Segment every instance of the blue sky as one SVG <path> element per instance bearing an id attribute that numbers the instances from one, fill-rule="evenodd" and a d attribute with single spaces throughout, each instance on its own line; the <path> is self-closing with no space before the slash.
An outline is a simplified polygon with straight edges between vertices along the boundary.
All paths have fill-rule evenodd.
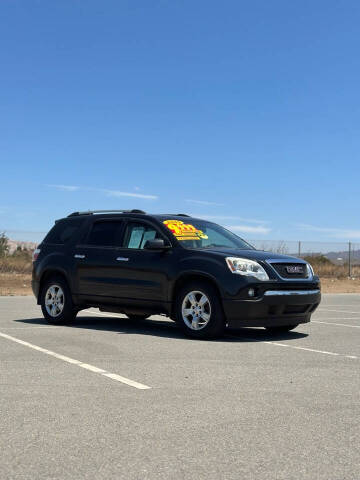
<path id="1" fill-rule="evenodd" d="M 52 225 L 54 220 L 75 210 L 114 208 L 140 208 L 150 212 L 185 212 L 212 219 L 231 228 L 246 239 L 360 240 L 359 202 L 360 102 L 360 3 L 356 1 L 202 1 L 194 0 L 92 1 L 68 0 L 55 1 L 3 0 L 0 7 L 0 159 L 1 163 L 0 228 L 14 238 L 37 240 Z"/>

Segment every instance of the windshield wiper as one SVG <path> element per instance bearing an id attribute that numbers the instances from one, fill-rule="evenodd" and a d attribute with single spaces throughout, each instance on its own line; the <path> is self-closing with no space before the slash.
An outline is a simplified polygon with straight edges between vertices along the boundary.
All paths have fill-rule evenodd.
<path id="1" fill-rule="evenodd" d="M 231 247 L 223 245 L 211 244 L 210 245 L 206 245 L 206 246 L 200 248 L 237 248 L 235 247 Z"/>

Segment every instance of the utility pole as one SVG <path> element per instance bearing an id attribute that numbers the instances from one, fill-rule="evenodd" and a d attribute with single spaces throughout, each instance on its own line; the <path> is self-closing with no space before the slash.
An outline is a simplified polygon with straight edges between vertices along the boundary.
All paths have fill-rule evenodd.
<path id="1" fill-rule="evenodd" d="M 298 244 L 298 257 L 302 256 L 301 255 L 301 241 L 299 241 Z"/>
<path id="2" fill-rule="evenodd" d="M 351 260 L 351 242 L 349 241 L 348 258 L 348 275 L 350 279 L 352 275 Z"/>

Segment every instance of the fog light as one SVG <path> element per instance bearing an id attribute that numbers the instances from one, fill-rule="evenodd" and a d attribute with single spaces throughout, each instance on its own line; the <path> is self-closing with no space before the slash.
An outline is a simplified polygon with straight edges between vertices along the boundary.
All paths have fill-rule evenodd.
<path id="1" fill-rule="evenodd" d="M 254 297 L 255 295 L 255 290 L 252 288 L 251 287 L 248 291 L 248 296 L 250 297 Z"/>

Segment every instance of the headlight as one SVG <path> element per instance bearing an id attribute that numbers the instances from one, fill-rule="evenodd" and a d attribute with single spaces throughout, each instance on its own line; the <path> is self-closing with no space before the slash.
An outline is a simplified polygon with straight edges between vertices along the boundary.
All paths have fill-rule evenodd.
<path id="1" fill-rule="evenodd" d="M 259 280 L 264 281 L 269 280 L 267 273 L 261 265 L 255 261 L 247 259 L 235 257 L 226 257 L 226 262 L 231 272 L 237 274 L 248 276 L 253 276 Z"/>

